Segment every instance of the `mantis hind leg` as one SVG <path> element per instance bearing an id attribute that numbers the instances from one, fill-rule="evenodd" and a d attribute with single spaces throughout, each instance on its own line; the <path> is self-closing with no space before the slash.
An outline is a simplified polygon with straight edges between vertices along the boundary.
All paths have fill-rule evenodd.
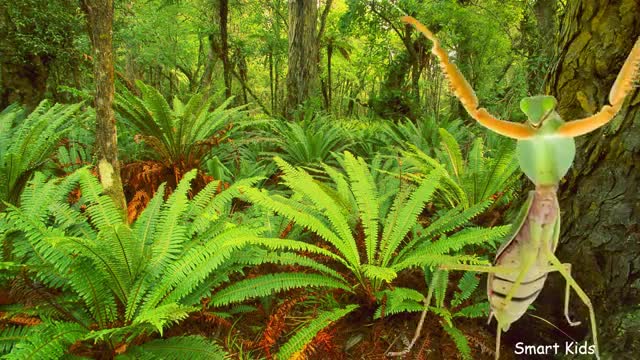
<path id="1" fill-rule="evenodd" d="M 498 360 L 500 355 L 501 336 L 502 330 L 500 326 L 498 325 L 497 329 L 496 346 L 495 355 L 495 359 Z"/>
<path id="2" fill-rule="evenodd" d="M 570 274 L 566 266 L 562 264 L 559 260 L 551 251 L 548 247 L 545 247 L 547 257 L 551 264 L 554 270 L 560 272 L 567 282 L 567 289 L 570 287 L 574 289 L 578 296 L 589 310 L 590 318 L 590 322 L 593 340 L 595 347 L 595 354 L 598 359 L 600 359 L 597 337 L 597 327 L 594 309 L 590 299 L 573 278 Z M 568 308 L 568 300 L 569 290 L 567 290 L 565 302 L 565 316 L 566 314 L 569 321 L 567 312 Z"/>
<path id="3" fill-rule="evenodd" d="M 581 322 L 579 321 L 572 321 L 569 316 L 569 302 L 571 289 L 571 285 L 568 280 L 566 283 L 565 297 L 564 306 L 564 315 L 566 319 L 570 326 L 577 326 L 581 324 Z M 563 264 L 563 265 L 566 269 L 566 270 L 570 277 L 571 271 L 571 264 L 567 263 Z"/>

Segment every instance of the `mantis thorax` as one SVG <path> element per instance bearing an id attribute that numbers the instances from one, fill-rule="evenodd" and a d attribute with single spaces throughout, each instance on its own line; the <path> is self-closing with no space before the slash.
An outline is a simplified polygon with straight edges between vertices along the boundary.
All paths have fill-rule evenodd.
<path id="1" fill-rule="evenodd" d="M 527 124 L 535 131 L 535 135 L 527 140 L 518 140 L 517 151 L 520 168 L 535 185 L 555 185 L 565 176 L 573 161 L 575 154 L 575 143 L 573 138 L 558 136 L 557 129 L 565 123 L 555 110 L 558 101 L 553 96 L 535 96 L 524 98 L 520 104 L 521 110 L 528 116 Z"/>

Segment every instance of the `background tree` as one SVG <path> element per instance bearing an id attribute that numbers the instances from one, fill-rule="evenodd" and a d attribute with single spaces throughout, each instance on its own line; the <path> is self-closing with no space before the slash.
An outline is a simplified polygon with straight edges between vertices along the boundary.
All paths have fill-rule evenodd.
<path id="1" fill-rule="evenodd" d="M 288 110 L 289 114 L 313 95 L 317 88 L 317 70 L 318 65 L 317 52 L 317 14 L 318 10 L 316 1 L 294 0 L 289 0 L 289 13 L 288 17 L 289 31 L 288 71 L 287 78 Z"/>
<path id="2" fill-rule="evenodd" d="M 0 110 L 14 102 L 19 102 L 32 109 L 46 96 L 47 90 L 58 101 L 64 99 L 58 92 L 58 85 L 80 86 L 80 73 L 81 57 L 77 42 L 82 29 L 81 18 L 78 14 L 76 3 L 62 0 L 41 1 L 35 0 L 0 0 L 0 62 Z"/>
<path id="3" fill-rule="evenodd" d="M 638 255 L 640 251 L 640 194 L 638 190 L 640 183 L 640 95 L 637 90 L 628 97 L 627 103 L 611 123 L 592 133 L 577 139 L 577 156 L 570 175 L 560 191 L 563 227 L 558 256 L 562 261 L 572 263 L 574 276 L 583 287 L 595 305 L 604 357 L 621 358 L 640 352 L 640 341 L 637 330 L 640 323 L 640 313 L 638 309 L 640 266 Z M 640 3 L 636 0 L 583 0 L 569 2 L 561 22 L 556 65 L 550 75 L 547 91 L 559 99 L 559 111 L 564 119 L 576 119 L 591 115 L 608 102 L 609 91 L 622 64 L 640 33 Z M 544 292 L 539 304 L 548 304 L 543 310 L 549 315 L 551 321 L 568 330 L 561 311 L 549 297 L 558 297 L 565 285 L 558 282 Z M 586 309 L 574 298 L 573 309 L 581 319 L 586 319 Z M 576 330 L 584 335 L 589 331 L 586 326 Z M 527 333 L 535 334 L 528 325 Z"/>
<path id="4" fill-rule="evenodd" d="M 89 34 L 93 46 L 94 62 L 95 99 L 94 104 L 96 111 L 96 140 L 95 144 L 98 161 L 98 167 L 101 183 L 106 193 L 113 199 L 115 204 L 124 212 L 126 205 L 120 174 L 120 165 L 118 161 L 117 131 L 114 111 L 112 107 L 115 89 L 114 82 L 114 68 L 112 36 L 113 17 L 114 13 L 113 0 L 84 0 L 84 6 L 88 19 Z"/>

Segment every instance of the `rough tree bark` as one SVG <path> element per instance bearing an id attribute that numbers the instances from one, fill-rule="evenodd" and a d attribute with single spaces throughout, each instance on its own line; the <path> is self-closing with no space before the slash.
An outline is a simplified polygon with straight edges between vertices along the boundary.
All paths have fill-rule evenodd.
<path id="1" fill-rule="evenodd" d="M 640 311 L 639 307 L 640 291 L 640 116 L 640 94 L 636 88 L 628 97 L 624 106 L 615 119 L 604 127 L 577 139 L 576 161 L 559 192 L 562 212 L 563 229 L 557 255 L 561 261 L 573 264 L 573 275 L 589 296 L 595 307 L 603 359 L 632 359 L 640 353 Z M 636 0 L 581 0 L 569 2 L 560 26 L 557 60 L 549 78 L 547 92 L 559 99 L 559 113 L 566 119 L 576 119 L 595 113 L 602 105 L 607 104 L 609 91 L 622 64 L 640 33 L 640 2 Z M 555 278 L 545 290 L 536 305 L 541 315 L 577 338 L 589 334 L 588 313 L 576 296 L 572 295 L 572 317 L 582 321 L 582 325 L 576 329 L 568 327 L 562 313 L 563 282 Z M 524 333 L 549 337 L 549 326 L 535 330 L 529 325 Z M 561 336 L 562 341 L 570 341 L 566 336 Z"/>
<path id="2" fill-rule="evenodd" d="M 317 69 L 318 65 L 317 52 L 317 39 L 316 35 L 317 21 L 317 2 L 304 0 L 289 0 L 288 7 L 289 5 L 288 56 L 287 93 L 287 115 L 290 117 L 295 109 L 301 104 L 308 100 L 318 87 L 318 80 Z"/>
<path id="3" fill-rule="evenodd" d="M 228 0 L 219 0 L 219 9 L 220 35 L 220 55 L 223 65 L 223 73 L 225 85 L 225 95 L 228 99 L 232 95 L 231 82 L 231 64 L 229 60 L 228 30 Z"/>
<path id="4" fill-rule="evenodd" d="M 90 38 L 93 46 L 94 62 L 94 78 L 96 89 L 95 97 L 96 121 L 96 152 L 99 160 L 98 167 L 101 183 L 105 192 L 124 213 L 126 209 L 126 202 L 123 190 L 118 159 L 117 135 L 116 122 L 112 106 L 115 92 L 114 81 L 114 65 L 112 49 L 113 0 L 84 0 L 84 7 L 87 14 Z"/>

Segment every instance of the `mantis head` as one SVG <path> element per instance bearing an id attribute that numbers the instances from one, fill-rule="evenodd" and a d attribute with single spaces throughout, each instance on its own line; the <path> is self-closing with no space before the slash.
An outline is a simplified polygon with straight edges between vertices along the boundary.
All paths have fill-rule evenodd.
<path id="1" fill-rule="evenodd" d="M 521 100 L 520 105 L 521 110 L 528 116 L 528 124 L 535 128 L 540 128 L 545 120 L 553 113 L 557 104 L 557 100 L 552 96 L 546 96 L 536 96 L 524 98 Z"/>

